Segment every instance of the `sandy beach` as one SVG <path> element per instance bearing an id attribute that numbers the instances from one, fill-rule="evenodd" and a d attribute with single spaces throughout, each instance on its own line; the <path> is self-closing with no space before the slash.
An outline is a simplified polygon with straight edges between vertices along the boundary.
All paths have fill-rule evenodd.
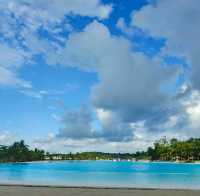
<path id="1" fill-rule="evenodd" d="M 45 187 L 27 186 L 5 185 L 1 185 L 0 188 L 0 196 L 199 196 L 200 194 L 200 190 L 174 190 L 154 189 L 137 189 L 115 188 L 92 188 L 62 187 Z"/>

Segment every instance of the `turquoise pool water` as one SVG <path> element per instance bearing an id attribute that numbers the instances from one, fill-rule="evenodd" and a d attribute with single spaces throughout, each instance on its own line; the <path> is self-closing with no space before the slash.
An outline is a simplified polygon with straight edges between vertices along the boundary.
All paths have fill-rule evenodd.
<path id="1" fill-rule="evenodd" d="M 104 186 L 109 187 L 114 186 L 119 187 L 165 188 L 179 188 L 200 189 L 200 165 L 196 164 L 187 164 L 165 163 L 153 163 L 131 162 L 94 161 L 61 161 L 59 162 L 43 162 L 27 163 L 5 164 L 0 164 L 0 183 L 2 184 L 7 183 L 12 184 L 24 184 L 47 185 L 55 185 L 78 186 Z"/>

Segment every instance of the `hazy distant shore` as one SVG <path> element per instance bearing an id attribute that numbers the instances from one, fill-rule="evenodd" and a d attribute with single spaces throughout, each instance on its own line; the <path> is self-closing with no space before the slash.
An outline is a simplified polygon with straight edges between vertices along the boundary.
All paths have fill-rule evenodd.
<path id="1" fill-rule="evenodd" d="M 77 195 L 86 196 L 118 196 L 146 196 L 144 195 L 153 196 L 199 196 L 200 194 L 200 190 L 180 190 L 158 189 L 145 189 L 123 188 L 104 188 L 86 187 L 88 188 L 80 187 L 65 187 L 43 186 L 33 186 L 11 185 L 0 185 L 0 196 L 28 196 L 26 195 L 33 196 L 65 196 L 79 196 Z"/>
<path id="2" fill-rule="evenodd" d="M 155 161 L 147 160 L 136 160 L 138 161 L 132 160 L 105 160 L 107 159 L 103 160 L 98 160 L 87 159 L 83 160 L 44 160 L 34 161 L 14 162 L 0 162 L 0 164 L 11 164 L 15 163 L 18 164 L 23 163 L 21 164 L 26 163 L 48 163 L 68 161 L 72 162 L 75 161 L 103 161 L 120 162 L 136 162 L 141 163 L 139 162 L 144 163 L 164 163 L 181 164 L 200 164 L 200 161 L 194 161 L 190 162 L 184 161 L 165 161 L 159 160 Z"/>

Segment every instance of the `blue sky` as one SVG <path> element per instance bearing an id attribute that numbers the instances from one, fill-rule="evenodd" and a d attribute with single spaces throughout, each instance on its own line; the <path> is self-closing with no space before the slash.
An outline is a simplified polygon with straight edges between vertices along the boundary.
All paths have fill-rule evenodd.
<path id="1" fill-rule="evenodd" d="M 200 31 L 200 12 L 197 0 L 186 1 L 182 0 L 173 1 L 169 0 L 141 0 L 137 1 L 129 0 L 120 1 L 116 0 L 63 0 L 59 1 L 53 0 L 10 0 L 6 1 L 0 0 L 0 136 L 0 143 L 7 144 L 19 139 L 25 139 L 30 146 L 42 148 L 49 151 L 113 151 L 132 152 L 143 149 L 152 144 L 154 140 L 164 136 L 169 138 L 176 137 L 182 139 L 200 136 L 200 125 L 198 121 L 200 114 L 200 81 L 198 76 L 200 59 L 198 53 L 199 49 L 198 38 Z"/>

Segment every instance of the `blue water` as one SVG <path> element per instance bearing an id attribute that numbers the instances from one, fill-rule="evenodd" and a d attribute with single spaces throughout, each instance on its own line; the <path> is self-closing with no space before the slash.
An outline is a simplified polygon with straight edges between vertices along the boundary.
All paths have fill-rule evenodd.
<path id="1" fill-rule="evenodd" d="M 131 162 L 95 161 L 62 161 L 58 162 L 43 162 L 27 163 L 5 164 L 0 164 L 0 183 L 21 184 L 50 185 L 82 186 L 92 186 L 121 187 L 130 187 L 153 188 L 177 188 L 200 189 L 200 165 L 196 164 L 187 164 L 165 163 L 153 163 Z"/>

